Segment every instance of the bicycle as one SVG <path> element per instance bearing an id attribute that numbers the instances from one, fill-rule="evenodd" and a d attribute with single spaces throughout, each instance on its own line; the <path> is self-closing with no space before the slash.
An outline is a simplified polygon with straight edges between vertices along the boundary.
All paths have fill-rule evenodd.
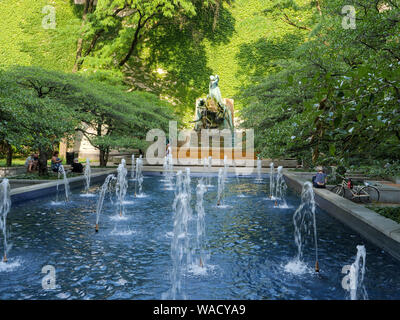
<path id="1" fill-rule="evenodd" d="M 330 190 L 332 192 L 344 198 L 347 189 L 349 190 L 352 196 L 351 200 L 358 200 L 359 202 L 366 203 L 378 202 L 380 197 L 380 193 L 378 189 L 364 181 L 364 186 L 353 186 L 350 178 L 347 181 L 345 177 L 340 177 L 343 179 L 341 183 Z"/>

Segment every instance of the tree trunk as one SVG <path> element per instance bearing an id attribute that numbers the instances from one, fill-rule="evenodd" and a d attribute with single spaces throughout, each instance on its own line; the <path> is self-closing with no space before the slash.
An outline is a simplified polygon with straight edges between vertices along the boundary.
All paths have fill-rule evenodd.
<path id="1" fill-rule="evenodd" d="M 77 42 L 77 47 L 75 61 L 72 72 L 74 72 L 74 73 L 78 71 L 82 63 L 80 60 L 82 57 L 82 53 L 84 37 L 84 32 L 82 32 Z M 86 22 L 87 14 L 90 7 L 91 9 L 91 4 L 92 0 L 86 0 L 83 13 L 82 20 L 81 28 L 83 28 Z"/>
<path id="2" fill-rule="evenodd" d="M 38 172 L 40 176 L 43 176 L 48 175 L 47 161 L 48 159 L 48 152 L 47 150 L 39 149 L 39 155 Z"/>
<path id="3" fill-rule="evenodd" d="M 142 28 L 145 24 L 149 18 L 145 20 L 144 24 L 142 26 L 141 21 L 143 17 L 144 16 L 140 15 L 138 23 L 135 31 L 133 40 L 127 54 L 121 61 L 119 64 L 121 67 L 127 62 L 133 53 L 138 43 L 139 39 L 139 35 Z"/>
<path id="4" fill-rule="evenodd" d="M 11 145 L 7 143 L 7 152 L 6 165 L 7 167 L 11 167 L 12 166 L 12 162 L 13 150 Z"/>
<path id="5" fill-rule="evenodd" d="M 108 154 L 105 150 L 101 149 L 100 148 L 99 158 L 100 162 L 100 166 L 102 167 L 106 167 L 108 160 Z"/>

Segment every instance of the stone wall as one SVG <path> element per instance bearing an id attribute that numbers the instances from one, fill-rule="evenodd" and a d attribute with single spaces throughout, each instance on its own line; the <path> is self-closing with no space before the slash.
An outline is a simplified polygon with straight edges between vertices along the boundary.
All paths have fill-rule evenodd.
<path id="1" fill-rule="evenodd" d="M 0 168 L 0 178 L 5 177 L 12 176 L 20 174 L 26 173 L 26 169 L 27 170 L 25 166 L 21 166 L 19 167 L 4 167 Z"/>

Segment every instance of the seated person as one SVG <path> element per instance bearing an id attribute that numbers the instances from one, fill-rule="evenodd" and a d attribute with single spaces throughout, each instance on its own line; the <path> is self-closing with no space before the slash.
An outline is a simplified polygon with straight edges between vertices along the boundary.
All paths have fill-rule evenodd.
<path id="1" fill-rule="evenodd" d="M 324 172 L 322 167 L 320 167 L 319 166 L 318 171 L 315 176 L 313 176 L 312 180 L 314 188 L 326 188 L 327 180 L 327 176 Z"/>
<path id="2" fill-rule="evenodd" d="M 75 158 L 74 161 L 71 166 L 72 169 L 71 172 L 78 173 L 83 173 L 83 165 L 80 163 L 79 163 L 77 158 Z"/>
<path id="3" fill-rule="evenodd" d="M 61 164 L 62 160 L 58 157 L 59 153 L 58 151 L 55 151 L 51 160 L 51 170 L 56 173 L 59 171 L 59 168 Z"/>
<path id="4" fill-rule="evenodd" d="M 33 161 L 32 170 L 34 171 L 38 169 L 39 157 L 37 153 L 34 153 L 33 156 Z"/>
<path id="5" fill-rule="evenodd" d="M 30 154 L 32 155 L 29 155 L 25 162 L 25 167 L 27 168 L 27 172 L 32 172 L 32 168 L 34 163 L 34 154 Z"/>

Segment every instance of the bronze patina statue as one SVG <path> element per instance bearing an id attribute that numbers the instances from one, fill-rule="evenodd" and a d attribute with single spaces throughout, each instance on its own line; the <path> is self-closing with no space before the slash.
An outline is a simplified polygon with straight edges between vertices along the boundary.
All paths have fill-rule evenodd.
<path id="1" fill-rule="evenodd" d="M 195 131 L 201 131 L 201 129 L 229 129 L 233 132 L 234 127 L 233 118 L 233 99 L 222 99 L 221 93 L 218 86 L 219 80 L 218 74 L 214 76 L 210 76 L 209 92 L 206 98 L 197 99 L 196 104 L 196 110 Z"/>

